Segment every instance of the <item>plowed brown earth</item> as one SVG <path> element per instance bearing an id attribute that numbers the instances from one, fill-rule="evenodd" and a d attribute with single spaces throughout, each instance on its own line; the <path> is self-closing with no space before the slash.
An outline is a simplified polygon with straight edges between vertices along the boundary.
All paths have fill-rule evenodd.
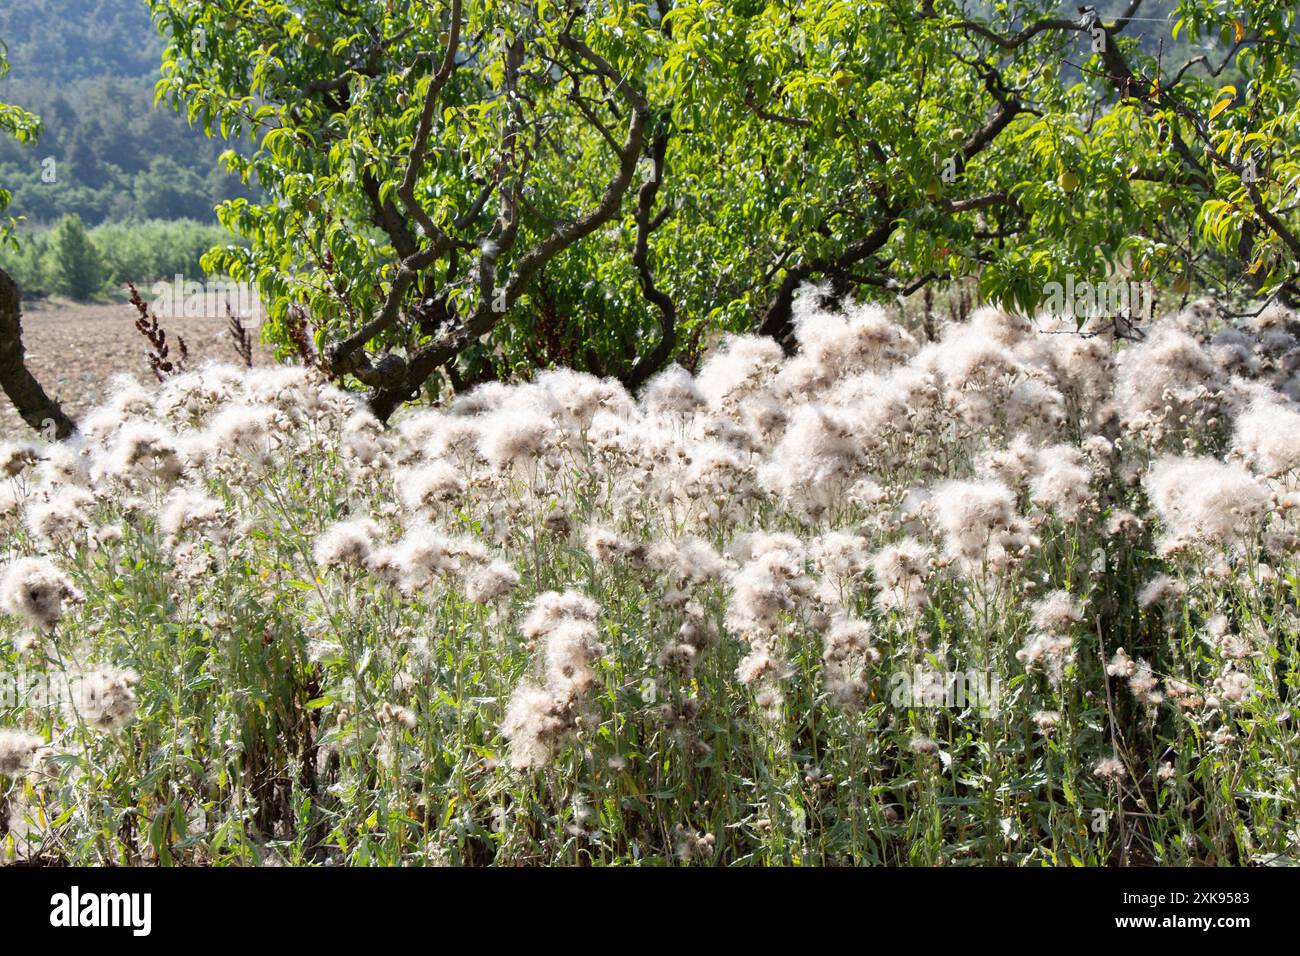
<path id="1" fill-rule="evenodd" d="M 134 326 L 136 312 L 129 304 L 85 305 L 54 301 L 23 304 L 23 326 L 28 366 L 49 394 L 56 397 L 74 420 L 109 395 L 113 378 L 124 373 L 145 384 L 155 380 L 145 355 L 150 345 Z M 208 361 L 239 363 L 225 318 L 180 318 L 161 321 L 174 359 L 177 350 L 176 337 L 184 338 L 192 366 Z M 5 396 L 0 392 L 0 440 L 27 439 L 33 437 Z M 255 343 L 253 360 L 259 366 L 273 361 L 271 348 Z M 256 329 L 250 333 L 256 342 Z"/>

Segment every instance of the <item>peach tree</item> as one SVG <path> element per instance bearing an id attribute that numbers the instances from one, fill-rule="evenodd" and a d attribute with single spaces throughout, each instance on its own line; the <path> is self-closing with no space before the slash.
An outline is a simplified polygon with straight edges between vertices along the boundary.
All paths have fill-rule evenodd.
<path id="1" fill-rule="evenodd" d="M 270 335 L 287 347 L 310 321 L 323 362 L 335 376 L 365 388 L 381 418 L 414 397 L 542 365 L 563 363 L 638 384 L 672 358 L 694 358 L 714 329 L 757 330 L 790 344 L 792 298 L 803 283 L 820 283 L 831 297 L 892 297 L 974 276 L 986 298 L 1029 311 L 1042 302 L 1044 284 L 1065 277 L 1135 276 L 1180 293 L 1192 283 L 1250 297 L 1295 295 L 1295 3 L 1186 1 L 1171 5 L 1132 1 L 1115 17 L 1087 8 L 1065 17 L 1043 0 L 969 3 L 713 0 L 500 3 L 495 0 L 150 0 L 167 45 L 157 93 L 211 133 L 251 138 L 252 149 L 227 153 L 228 164 L 261 187 L 264 200 L 235 200 L 218 209 L 220 220 L 250 243 L 213 250 L 204 265 L 258 285 L 271 310 Z"/>

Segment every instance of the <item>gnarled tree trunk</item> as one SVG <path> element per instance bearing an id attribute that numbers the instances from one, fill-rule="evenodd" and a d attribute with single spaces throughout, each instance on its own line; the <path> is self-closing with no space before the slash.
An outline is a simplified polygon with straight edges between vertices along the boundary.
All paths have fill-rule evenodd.
<path id="1" fill-rule="evenodd" d="M 9 275 L 0 268 L 0 385 L 25 422 L 48 438 L 64 439 L 75 431 L 75 426 L 57 403 L 49 397 L 25 365 L 22 337 L 20 295 L 18 288 Z"/>

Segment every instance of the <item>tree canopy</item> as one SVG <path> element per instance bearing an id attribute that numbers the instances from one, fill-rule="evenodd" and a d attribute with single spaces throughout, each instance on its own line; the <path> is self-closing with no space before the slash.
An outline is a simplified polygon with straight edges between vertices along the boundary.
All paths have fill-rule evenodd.
<path id="1" fill-rule="evenodd" d="M 1003 3 L 684 0 L 675 3 L 334 0 L 150 0 L 166 44 L 158 93 L 212 134 L 254 136 L 251 156 L 227 155 L 230 166 L 265 190 L 266 201 L 233 200 L 218 213 L 251 246 L 214 250 L 208 267 L 258 282 L 283 342 L 296 315 L 309 315 L 332 371 L 370 387 L 373 408 L 385 416 L 444 371 L 453 386 L 533 365 L 563 362 L 637 383 L 672 356 L 690 354 L 710 328 L 753 329 L 789 342 L 792 295 L 803 282 L 824 282 L 833 296 L 891 296 L 973 275 L 987 299 L 1032 311 L 1049 282 L 1126 275 L 1182 292 L 1190 282 L 1249 298 L 1296 295 L 1298 132 L 1294 34 L 1297 4 L 1263 0 L 1183 0 L 1153 29 L 1169 4 L 1128 3 L 1114 15 L 1067 14 L 1036 0 Z"/>

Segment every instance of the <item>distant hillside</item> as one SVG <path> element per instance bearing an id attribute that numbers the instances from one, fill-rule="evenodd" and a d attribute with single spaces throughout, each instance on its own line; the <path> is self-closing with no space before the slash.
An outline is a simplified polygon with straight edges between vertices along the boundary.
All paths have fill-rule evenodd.
<path id="1" fill-rule="evenodd" d="M 36 82 L 64 85 L 91 78 L 152 79 L 158 70 L 162 45 L 143 0 L 6 0 L 0 7 L 0 38 L 6 43 L 12 68 L 11 81 L 19 85 Z"/>
<path id="2" fill-rule="evenodd" d="M 4 0 L 0 5 L 0 39 L 6 43 L 12 71 L 0 84 L 0 100 L 16 103 L 42 116 L 45 131 L 37 145 L 27 148 L 0 138 L 0 182 L 14 194 L 11 212 L 35 223 L 50 222 L 67 213 L 78 213 L 88 224 L 127 219 L 211 219 L 213 204 L 244 193 L 237 179 L 226 174 L 216 160 L 226 145 L 206 138 L 169 109 L 153 107 L 153 90 L 163 46 L 143 0 Z M 54 183 L 42 181 L 42 162 L 53 156 Z"/>

